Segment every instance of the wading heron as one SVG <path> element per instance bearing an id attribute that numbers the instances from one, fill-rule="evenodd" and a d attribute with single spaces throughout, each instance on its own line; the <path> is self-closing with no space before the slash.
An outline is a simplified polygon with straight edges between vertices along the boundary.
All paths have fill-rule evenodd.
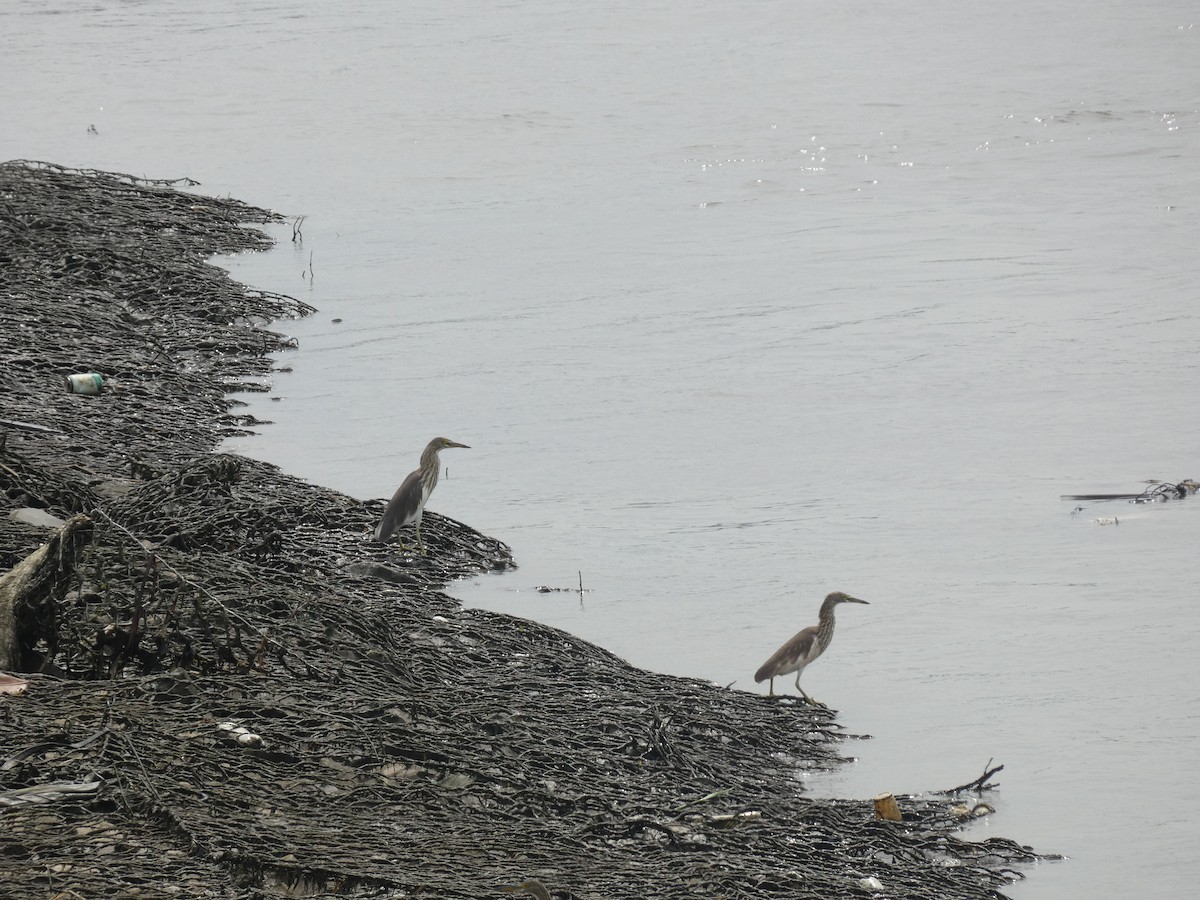
<path id="1" fill-rule="evenodd" d="M 417 546 L 424 555 L 425 550 L 421 537 L 420 528 L 424 508 L 438 480 L 440 467 L 439 450 L 450 448 L 470 448 L 466 445 L 440 436 L 430 441 L 422 453 L 419 468 L 408 475 L 387 504 L 382 518 L 374 533 L 374 539 L 378 542 L 385 542 L 405 526 L 415 523 L 416 529 Z M 398 539 L 401 550 L 406 550 L 402 540 Z"/>
<path id="2" fill-rule="evenodd" d="M 853 597 L 841 592 L 833 592 L 826 597 L 820 609 L 818 624 L 803 629 L 782 646 L 759 668 L 753 677 L 756 683 L 770 678 L 770 695 L 773 696 L 773 681 L 775 677 L 796 672 L 795 686 L 808 703 L 819 704 L 800 687 L 800 676 L 804 669 L 821 655 L 828 647 L 832 639 L 835 623 L 834 609 L 841 603 L 852 603 L 867 604 L 867 601 Z"/>

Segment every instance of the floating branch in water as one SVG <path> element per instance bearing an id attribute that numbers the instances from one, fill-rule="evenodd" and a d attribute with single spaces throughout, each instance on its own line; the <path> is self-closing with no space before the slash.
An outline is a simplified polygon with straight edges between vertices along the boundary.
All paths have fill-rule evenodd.
<path id="1" fill-rule="evenodd" d="M 984 791 L 994 789 L 998 785 L 987 783 L 987 779 L 1004 769 L 1003 764 L 990 768 L 994 759 L 989 759 L 984 772 L 980 777 L 970 782 L 948 790 L 934 792 L 935 794 L 946 795 L 955 794 L 970 790 Z"/>
<path id="2" fill-rule="evenodd" d="M 1178 483 L 1162 482 L 1152 483 L 1140 493 L 1115 493 L 1068 495 L 1061 495 L 1060 500 L 1124 500 L 1135 503 L 1159 502 L 1174 499 L 1181 499 L 1198 491 L 1200 484 L 1195 479 L 1187 478 Z"/>

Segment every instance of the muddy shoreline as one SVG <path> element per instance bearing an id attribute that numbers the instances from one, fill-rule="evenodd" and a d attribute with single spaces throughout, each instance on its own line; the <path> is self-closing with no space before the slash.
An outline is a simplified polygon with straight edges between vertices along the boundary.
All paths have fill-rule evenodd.
<path id="1" fill-rule="evenodd" d="M 87 518 L 86 540 L 39 603 L 25 612 L 17 663 L 29 686 L 0 700 L 0 878 L 8 897 L 251 897 L 328 896 L 479 898 L 504 896 L 500 886 L 537 876 L 557 898 L 994 897 L 1035 853 L 1007 839 L 968 840 L 948 801 L 901 798 L 904 822 L 879 821 L 868 801 L 809 800 L 798 774 L 835 765 L 853 750 L 832 713 L 637 669 L 599 648 L 536 622 L 461 607 L 438 589 L 451 579 L 514 566 L 508 546 L 461 523 L 428 513 L 423 530 L 429 557 L 403 557 L 368 540 L 382 507 L 291 478 L 268 464 L 214 451 L 224 437 L 258 425 L 239 409 L 237 392 L 263 389 L 273 352 L 290 346 L 282 320 L 312 311 L 294 298 L 247 289 L 206 261 L 212 254 L 268 249 L 267 235 L 247 226 L 280 220 L 270 211 L 195 194 L 195 186 L 15 161 L 0 165 L 0 488 L 0 574 L 45 544 L 51 530 L 9 517 L 18 508 Z M 64 376 L 98 371 L 106 387 L 97 395 L 67 393 Z"/>

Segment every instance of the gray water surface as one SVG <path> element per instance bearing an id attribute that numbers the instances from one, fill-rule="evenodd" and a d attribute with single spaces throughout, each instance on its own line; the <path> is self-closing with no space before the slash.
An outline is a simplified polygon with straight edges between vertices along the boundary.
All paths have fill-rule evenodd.
<path id="1" fill-rule="evenodd" d="M 242 282 L 299 296 L 321 309 L 313 319 L 278 326 L 301 340 L 267 397 L 251 396 L 250 412 L 275 423 L 230 447 L 359 497 L 388 497 L 434 434 L 473 446 L 442 455 L 449 470 L 429 505 L 510 543 L 521 570 L 452 587 L 464 604 L 515 613 L 568 629 L 642 666 L 757 691 L 750 674 L 789 635 L 811 623 L 826 592 L 845 589 L 872 604 L 842 608 L 832 650 L 804 675 L 806 690 L 840 710 L 856 762 L 810 783 L 817 794 L 863 797 L 953 787 L 1002 762 L 996 814 L 968 833 L 1007 835 L 1071 860 L 1035 867 L 1014 898 L 1190 896 L 1200 849 L 1196 554 L 1200 498 L 1152 507 L 1059 501 L 1060 493 L 1138 490 L 1140 480 L 1199 477 L 1196 244 L 1200 229 L 1200 28 L 1194 4 L 1017 0 L 1006 5 L 754 3 L 384 3 L 58 3 L 13 0 L 0 8 L 0 67 L 6 86 L 0 155 L 205 182 L 201 189 L 307 216 L 301 245 L 281 226 L 276 252 L 222 261 Z"/>

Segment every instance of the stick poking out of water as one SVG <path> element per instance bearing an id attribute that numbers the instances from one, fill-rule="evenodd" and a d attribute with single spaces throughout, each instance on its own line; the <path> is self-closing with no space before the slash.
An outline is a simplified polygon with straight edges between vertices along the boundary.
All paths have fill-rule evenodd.
<path id="1" fill-rule="evenodd" d="M 998 786 L 995 784 L 988 784 L 987 781 L 991 776 L 1003 770 L 1004 766 L 1003 764 L 997 766 L 993 768 L 988 768 L 992 765 L 993 759 L 989 759 L 984 772 L 978 779 L 948 790 L 934 792 L 934 793 L 944 795 L 956 794 L 964 791 L 973 790 L 981 791 L 990 790 Z"/>

